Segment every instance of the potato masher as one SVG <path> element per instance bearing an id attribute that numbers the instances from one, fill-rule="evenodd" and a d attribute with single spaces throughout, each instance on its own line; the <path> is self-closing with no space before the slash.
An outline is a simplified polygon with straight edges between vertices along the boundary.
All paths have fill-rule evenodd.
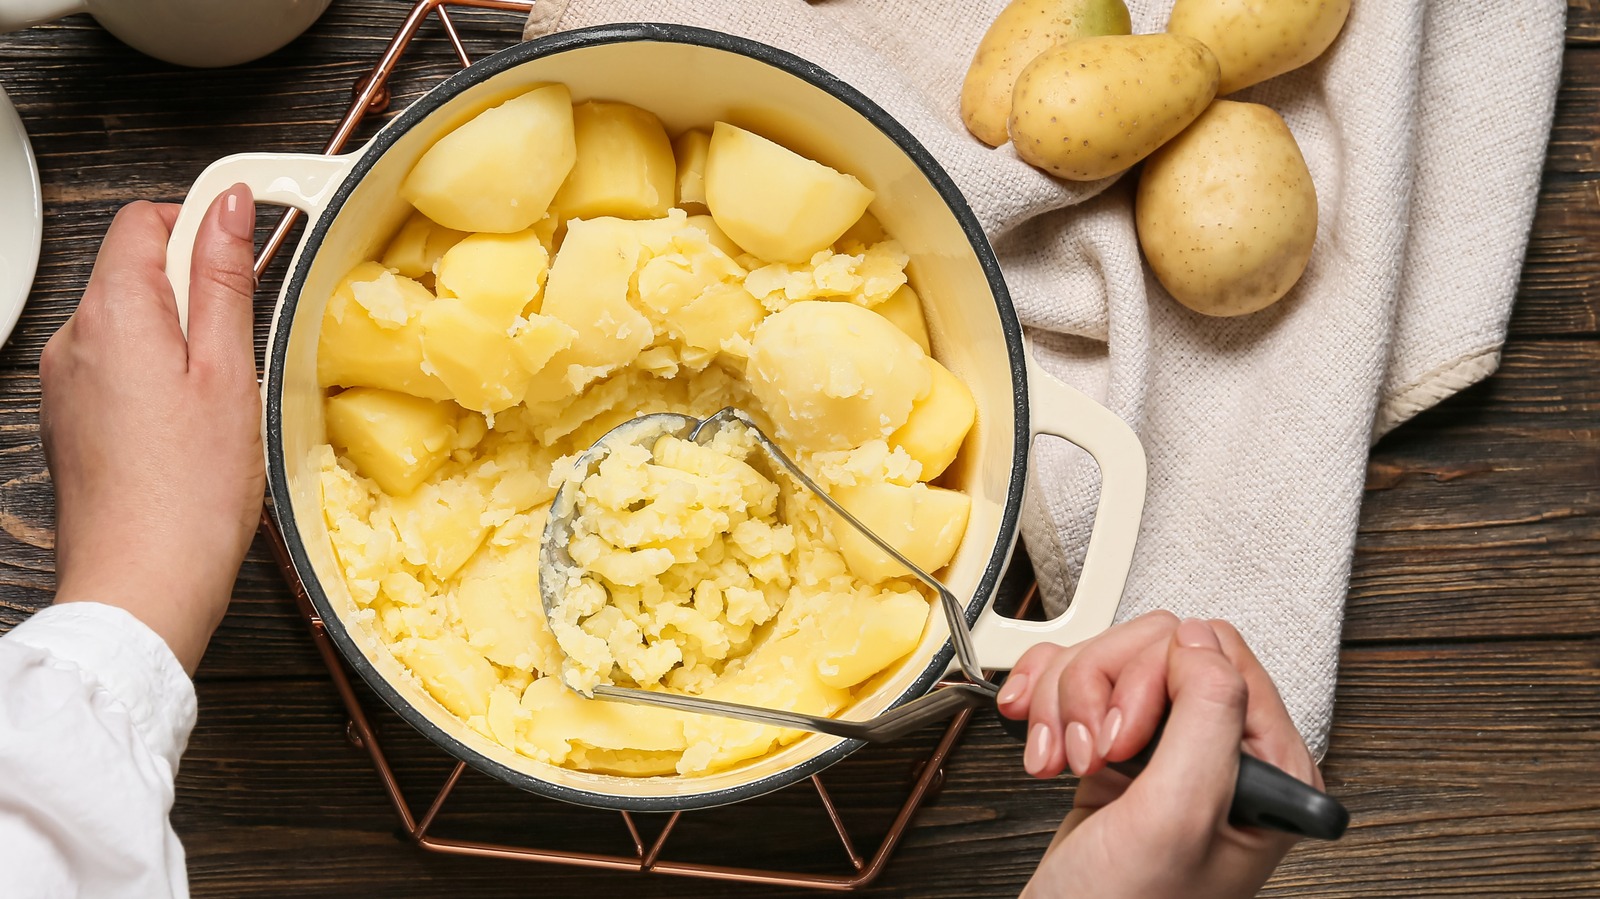
<path id="1" fill-rule="evenodd" d="M 865 721 L 843 720 L 667 692 L 609 685 L 594 686 L 593 697 L 717 716 L 871 742 L 891 741 L 965 709 L 992 702 L 1000 688 L 981 671 L 960 602 L 944 584 L 916 565 L 854 517 L 798 467 L 743 410 L 729 406 L 704 419 L 676 413 L 654 413 L 634 418 L 611 429 L 575 461 L 576 476 L 565 481 L 554 500 L 542 541 L 539 574 L 542 604 L 548 617 L 561 598 L 560 588 L 581 571 L 567 549 L 577 508 L 577 487 L 612 449 L 622 445 L 643 443 L 667 435 L 700 442 L 730 423 L 746 430 L 774 464 L 822 500 L 830 509 L 937 594 L 948 623 L 955 654 L 965 681 L 949 684 Z M 1234 824 L 1267 828 L 1320 839 L 1339 839 L 1348 825 L 1348 811 L 1336 800 L 1267 763 L 1242 752 L 1229 818 Z M 1153 756 L 1160 732 L 1133 758 L 1107 766 L 1129 777 L 1137 776 Z"/>

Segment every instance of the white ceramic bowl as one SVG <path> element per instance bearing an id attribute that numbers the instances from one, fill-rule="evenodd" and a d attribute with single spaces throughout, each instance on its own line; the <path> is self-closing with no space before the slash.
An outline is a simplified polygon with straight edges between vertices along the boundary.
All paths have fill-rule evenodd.
<path id="1" fill-rule="evenodd" d="M 743 799 L 786 786 L 844 757 L 860 744 L 811 735 L 765 757 L 703 777 L 631 778 L 560 769 L 516 754 L 472 731 L 428 695 L 366 630 L 353 624 L 354 610 L 326 533 L 313 450 L 325 440 L 316 364 L 317 337 L 325 303 L 341 277 L 357 262 L 374 258 L 409 210 L 396 190 L 406 172 L 436 139 L 483 109 L 545 81 L 566 83 L 576 99 L 600 98 L 630 102 L 656 113 L 671 132 L 724 120 L 756 131 L 860 179 L 877 193 L 871 210 L 910 253 L 910 274 L 923 299 L 936 356 L 974 390 L 980 414 L 952 476 L 974 501 L 965 540 L 943 577 L 957 596 L 971 597 L 968 610 L 983 665 L 1004 670 L 1038 640 L 1075 643 L 1109 627 L 1118 604 L 1138 527 L 1145 482 L 1144 452 L 1134 434 L 1109 411 L 1033 367 L 990 246 L 957 188 L 924 148 L 881 108 L 816 66 L 774 48 L 719 33 L 679 26 L 638 24 L 570 31 L 512 47 L 450 77 L 396 117 L 359 151 L 338 157 L 249 154 L 219 160 L 196 181 L 175 228 L 167 268 L 185 313 L 189 254 L 200 218 L 209 201 L 235 182 L 249 183 L 259 201 L 300 207 L 310 219 L 275 311 L 264 380 L 267 462 L 274 507 L 298 574 L 344 659 L 404 718 L 452 754 L 491 775 L 534 792 L 590 806 L 651 811 L 705 807 Z M 1076 594 L 1067 612 L 1051 622 L 1019 623 L 987 611 L 1015 542 L 1030 442 L 1039 432 L 1061 436 L 1093 454 L 1103 471 L 1097 516 Z M 946 622 L 936 613 L 914 653 L 865 687 L 847 717 L 865 718 L 928 691 L 952 664 Z"/>

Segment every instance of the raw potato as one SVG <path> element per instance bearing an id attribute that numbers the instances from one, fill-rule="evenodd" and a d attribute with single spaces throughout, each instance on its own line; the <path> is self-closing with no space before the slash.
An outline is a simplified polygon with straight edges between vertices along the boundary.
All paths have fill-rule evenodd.
<path id="1" fill-rule="evenodd" d="M 971 506 L 971 498 L 959 492 L 921 484 L 902 486 L 885 482 L 872 482 L 855 486 L 834 488 L 832 496 L 853 516 L 924 571 L 932 573 L 944 567 L 953 556 L 964 533 Z M 852 573 L 869 584 L 908 574 L 907 570 L 847 523 L 835 517 L 833 525 L 839 548 Z"/>
<path id="2" fill-rule="evenodd" d="M 453 405 L 374 388 L 353 388 L 325 400 L 325 418 L 329 442 L 354 462 L 359 473 L 377 482 L 391 496 L 407 496 L 445 461 L 454 446 L 460 413 Z"/>
<path id="3" fill-rule="evenodd" d="M 971 133 L 991 146 L 999 146 L 1008 140 L 1008 121 L 1012 107 L 1012 91 L 1020 72 L 1034 57 L 1057 43 L 1094 36 L 1131 34 L 1129 11 L 1121 0 L 1014 0 L 999 13 L 981 40 L 965 78 L 960 97 L 961 117 Z"/>
<path id="4" fill-rule="evenodd" d="M 577 160 L 550 206 L 560 219 L 585 219 L 608 216 L 637 219 L 662 217 L 673 206 L 676 192 L 676 168 L 672 146 L 656 115 L 621 102 L 589 101 L 574 105 L 572 110 Z"/>
<path id="5" fill-rule="evenodd" d="M 1312 251 L 1317 225 L 1316 195 L 1309 171 L 1290 130 L 1277 113 L 1263 105 L 1218 100 L 1182 134 L 1151 157 L 1143 169 L 1136 197 L 1136 223 L 1142 249 L 1157 277 L 1175 299 L 1197 312 L 1218 316 L 1242 315 L 1262 309 L 1285 295 L 1303 273 Z"/>
<path id="6" fill-rule="evenodd" d="M 1220 64 L 1220 97 L 1300 67 L 1322 54 L 1337 37 L 1350 11 L 1351 0 L 1193 0 L 1175 0 L 1166 31 L 1193 37 L 1210 47 Z"/>
<path id="7" fill-rule="evenodd" d="M 1088 38 L 1054 46 L 1026 65 L 1015 86 L 1009 130 L 1018 155 L 1025 161 L 1061 178 L 1088 182 L 1115 175 L 1133 166 L 1187 127 L 1214 98 L 1219 80 L 1217 60 L 1206 46 L 1191 38 L 1174 35 L 1155 34 Z"/>
<path id="8" fill-rule="evenodd" d="M 747 372 L 753 394 L 771 417 L 782 440 L 805 450 L 847 449 L 888 435 L 907 421 L 914 402 L 926 395 L 931 381 L 928 359 L 910 338 L 879 314 L 851 303 L 821 300 L 798 302 L 766 318 L 755 331 Z"/>
<path id="9" fill-rule="evenodd" d="M 413 212 L 388 245 L 381 260 L 384 266 L 408 278 L 417 279 L 433 274 L 434 266 L 446 251 L 466 237 L 467 233 L 441 227 L 419 212 Z"/>
<path id="10" fill-rule="evenodd" d="M 943 365 L 930 359 L 928 364 L 932 375 L 930 388 L 926 396 L 914 404 L 908 421 L 888 438 L 889 444 L 903 449 L 923 466 L 918 480 L 928 481 L 938 477 L 953 461 L 976 418 L 976 404 L 970 389 Z"/>
<path id="11" fill-rule="evenodd" d="M 859 219 L 875 195 L 854 177 L 809 159 L 755 134 L 719 121 L 714 127 L 705 166 L 705 189 L 708 208 L 717 225 L 741 248 L 768 262 L 803 263 L 818 251 L 828 247 Z"/>
<path id="12" fill-rule="evenodd" d="M 401 185 L 400 194 L 427 217 L 444 227 L 461 231 L 509 233 L 525 230 L 542 219 L 577 158 L 570 95 L 565 86 L 548 84 L 481 113 L 444 136 L 423 155 Z"/>
<path id="13" fill-rule="evenodd" d="M 704 178 L 705 163 L 710 144 L 710 134 L 699 128 L 682 133 L 672 144 L 677 166 L 677 191 L 678 205 L 689 211 L 703 211 L 706 205 Z"/>

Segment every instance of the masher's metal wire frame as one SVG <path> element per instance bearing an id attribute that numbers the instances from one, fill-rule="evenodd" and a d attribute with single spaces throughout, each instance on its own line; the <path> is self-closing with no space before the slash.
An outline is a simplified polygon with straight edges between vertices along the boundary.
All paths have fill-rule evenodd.
<path id="1" fill-rule="evenodd" d="M 619 812 L 634 848 L 632 855 L 568 851 L 457 839 L 432 833 L 435 823 L 468 766 L 458 760 L 420 818 L 398 782 L 372 724 L 337 651 L 294 568 L 287 546 L 268 508 L 261 519 L 277 561 L 347 713 L 347 740 L 367 754 L 408 839 L 423 850 L 450 855 L 528 861 L 588 868 L 766 885 L 842 891 L 863 888 L 877 879 L 911 827 L 916 812 L 937 793 L 945 781 L 945 765 L 973 715 L 971 708 L 956 714 L 915 774 L 905 799 L 878 847 L 868 857 L 859 852 L 820 774 L 808 779 L 827 815 L 851 868 L 846 874 L 832 875 L 676 861 L 662 857 L 666 844 L 683 812 L 673 812 L 656 838 L 646 842 L 632 814 Z M 365 119 L 387 111 L 391 98 L 389 79 L 417 33 L 430 17 L 437 19 L 462 66 L 472 63 L 451 15 L 450 9 L 482 9 L 529 13 L 536 0 L 417 0 L 376 64 L 355 86 L 354 99 L 322 151 L 331 154 L 342 151 Z M 288 208 L 268 236 L 254 267 L 259 278 L 284 246 L 302 213 Z M 1029 588 L 1019 615 L 1034 601 L 1036 588 Z"/>

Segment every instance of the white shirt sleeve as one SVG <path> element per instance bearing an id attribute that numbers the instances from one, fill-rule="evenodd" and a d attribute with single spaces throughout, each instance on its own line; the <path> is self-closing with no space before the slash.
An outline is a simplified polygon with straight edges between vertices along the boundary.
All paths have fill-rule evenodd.
<path id="1" fill-rule="evenodd" d="M 167 818 L 174 799 L 174 776 L 196 716 L 194 687 L 163 640 L 126 610 L 96 603 L 79 602 L 47 607 L 0 639 L 0 895 L 22 899 L 66 897 L 184 897 L 188 892 L 183 849 Z"/>

